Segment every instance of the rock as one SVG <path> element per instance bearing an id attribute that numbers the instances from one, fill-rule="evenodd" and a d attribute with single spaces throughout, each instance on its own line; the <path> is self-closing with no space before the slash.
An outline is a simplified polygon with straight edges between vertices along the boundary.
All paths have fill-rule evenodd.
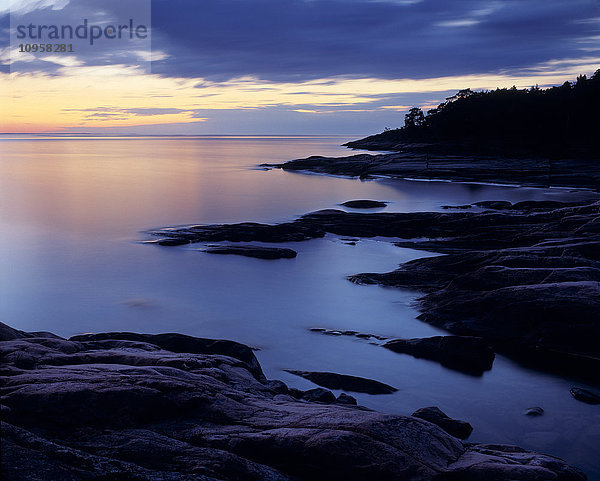
<path id="1" fill-rule="evenodd" d="M 296 388 L 288 388 L 288 394 L 294 398 L 297 399 L 301 399 L 304 394 L 304 391 L 301 390 Z"/>
<path id="2" fill-rule="evenodd" d="M 155 243 L 161 246 L 177 246 L 184 245 L 189 243 L 189 241 L 185 239 L 180 239 L 166 238 L 164 239 L 159 239 L 155 241 Z"/>
<path id="3" fill-rule="evenodd" d="M 354 397 L 350 396 L 345 393 L 341 393 L 338 397 L 335 402 L 336 404 L 351 405 L 357 405 L 357 401 Z"/>
<path id="4" fill-rule="evenodd" d="M 390 338 L 384 336 L 367 333 L 361 333 L 357 331 L 351 330 L 336 330 L 324 328 L 310 328 L 309 330 L 312 332 L 317 332 L 325 335 L 342 336 L 353 336 L 359 339 L 367 340 L 368 339 L 374 338 L 378 340 L 386 340 Z"/>
<path id="5" fill-rule="evenodd" d="M 140 334 L 125 332 L 113 332 L 97 334 L 87 334 L 70 337 L 70 341 L 80 342 L 84 346 L 100 346 L 106 348 L 113 347 L 115 341 L 123 340 L 146 343 L 176 353 L 186 353 L 220 355 L 231 357 L 242 361 L 247 369 L 258 379 L 264 379 L 264 374 L 251 348 L 235 341 L 225 340 L 218 340 L 199 338 L 175 333 L 157 334 Z M 117 343 L 116 347 L 128 346 Z"/>
<path id="6" fill-rule="evenodd" d="M 385 150 L 402 150 L 397 152 L 376 155 L 362 154 L 339 157 L 330 157 L 314 156 L 278 164 L 266 164 L 270 167 L 290 171 L 308 171 L 318 173 L 364 178 L 376 176 L 432 180 L 436 179 L 469 182 L 487 182 L 547 187 L 556 186 L 582 187 L 595 189 L 600 183 L 600 168 L 596 162 L 597 154 L 591 159 L 584 160 L 567 158 L 553 160 L 551 175 L 547 163 L 531 158 L 508 158 L 504 156 L 490 156 L 472 155 L 462 152 L 452 154 L 452 146 L 445 145 L 441 146 L 411 143 L 398 146 L 389 146 Z M 354 147 L 359 144 L 349 144 Z"/>
<path id="7" fill-rule="evenodd" d="M 335 395 L 330 391 L 320 388 L 315 388 L 304 392 L 301 398 L 306 401 L 323 403 L 330 404 L 336 401 Z"/>
<path id="8" fill-rule="evenodd" d="M 95 481 L 116 480 L 217 481 L 399 480 L 430 481 L 441 479 L 482 479 L 515 480 L 560 479 L 564 481 L 584 481 L 585 475 L 560 460 L 508 446 L 464 444 L 434 425 L 416 418 L 383 414 L 338 403 L 347 399 L 320 388 L 301 394 L 306 398 L 312 397 L 326 403 L 295 399 L 280 392 L 283 386 L 258 378 L 256 365 L 238 358 L 253 355 L 251 350 L 231 341 L 212 341 L 173 334 L 157 335 L 117 333 L 81 336 L 71 340 L 26 336 L 0 341 L 2 413 L 1 478 L 9 481 L 44 480 Z M 15 365 L 22 354 L 32 358 L 31 370 L 22 370 Z M 290 388 L 289 395 L 296 396 L 298 391 Z M 10 332 L 2 324 L 0 332 Z"/>
<path id="9" fill-rule="evenodd" d="M 314 372 L 290 370 L 284 370 L 295 375 L 309 380 L 317 385 L 331 389 L 341 390 L 371 394 L 389 394 L 397 391 L 397 389 L 381 382 L 364 378 L 327 372 Z"/>
<path id="10" fill-rule="evenodd" d="M 412 414 L 412 416 L 428 421 L 438 426 L 448 433 L 455 437 L 462 439 L 467 439 L 473 430 L 472 426 L 468 422 L 453 419 L 449 417 L 437 407 L 426 407 L 419 409 Z"/>
<path id="11" fill-rule="evenodd" d="M 516 203 L 512 205 L 512 209 L 517 210 L 523 210 L 544 209 L 546 210 L 567 207 L 574 204 L 555 201 L 546 200 L 544 201 L 523 201 Z"/>
<path id="12" fill-rule="evenodd" d="M 472 204 L 478 207 L 489 209 L 498 210 L 503 210 L 512 208 L 512 203 L 507 201 L 482 201 Z"/>
<path id="13" fill-rule="evenodd" d="M 444 366 L 470 374 L 479 375 L 492 368 L 495 355 L 493 350 L 482 338 L 462 336 L 435 336 L 430 338 L 404 339 L 395 339 L 387 342 L 382 346 L 395 352 L 409 354 L 415 357 L 436 361 Z"/>
<path id="14" fill-rule="evenodd" d="M 277 380 L 269 380 L 265 382 L 264 381 L 265 387 L 266 386 L 274 392 L 278 394 L 287 394 L 289 393 L 289 389 L 287 385 L 281 381 Z"/>
<path id="15" fill-rule="evenodd" d="M 211 247 L 203 250 L 203 252 L 212 254 L 233 255 L 237 255 L 262 259 L 272 260 L 285 258 L 289 259 L 297 257 L 297 252 L 291 249 L 283 248 L 276 248 L 248 245 L 233 246 L 229 245 L 225 246 Z"/>
<path id="16" fill-rule="evenodd" d="M 12 328 L 6 325 L 7 324 L 0 323 L 0 341 L 5 341 L 24 338 L 28 337 L 27 333 Z"/>
<path id="17" fill-rule="evenodd" d="M 542 416 L 544 413 L 544 409 L 540 407 L 529 407 L 531 408 L 526 409 L 524 414 L 528 416 L 535 417 Z"/>
<path id="18" fill-rule="evenodd" d="M 454 209 L 464 210 L 471 209 L 473 206 L 469 204 L 465 205 L 454 205 L 456 206 L 450 205 L 443 205 L 442 208 L 443 209 L 447 210 Z"/>
<path id="19" fill-rule="evenodd" d="M 348 201 L 341 204 L 343 206 L 356 209 L 366 209 L 383 208 L 387 206 L 387 202 L 368 200 L 351 200 L 353 201 Z"/>
<path id="20" fill-rule="evenodd" d="M 574 387 L 570 389 L 570 394 L 577 400 L 589 404 L 595 405 L 600 404 L 600 396 L 588 390 L 583 389 Z"/>

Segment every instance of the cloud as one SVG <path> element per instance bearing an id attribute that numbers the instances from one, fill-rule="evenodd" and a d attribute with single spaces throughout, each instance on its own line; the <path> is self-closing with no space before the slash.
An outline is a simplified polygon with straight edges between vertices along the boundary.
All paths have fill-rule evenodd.
<path id="1" fill-rule="evenodd" d="M 385 78 L 421 78 L 495 72 L 511 68 L 522 68 L 556 58 L 571 58 L 579 54 L 580 40 L 598 34 L 599 24 L 588 20 L 598 17 L 598 3 L 587 0 L 511 0 L 483 2 L 479 0 L 431 0 L 420 2 L 384 2 L 336 0 L 221 0 L 217 2 L 194 2 L 182 0 L 153 0 L 153 46 L 168 54 L 168 58 L 153 62 L 153 72 L 163 75 L 199 77 L 221 81 L 248 75 L 269 81 L 301 81 L 342 75 Z"/>
<path id="2" fill-rule="evenodd" d="M 243 77 L 252 77 L 267 81 L 302 81 L 339 76 L 394 78 L 425 78 L 499 72 L 509 69 L 520 69 L 557 58 L 572 58 L 595 49 L 600 31 L 600 8 L 597 2 L 586 0 L 452 0 L 403 1 L 369 0 L 152 0 L 152 49 L 140 44 L 115 45 L 107 42 L 78 53 L 77 58 L 89 66 L 125 64 L 141 69 L 151 64 L 153 73 L 176 78 L 199 78 L 220 82 Z M 53 3 L 55 8 L 38 9 L 45 18 L 68 18 L 75 23 L 87 16 L 91 20 L 106 22 L 135 15 L 143 17 L 149 13 L 141 8 L 131 10 L 131 1 L 111 0 L 23 0 L 24 4 L 43 6 Z M 57 66 L 50 63 L 22 62 L 12 67 L 14 71 L 41 71 L 57 74 Z M 6 16 L 0 14 L 0 48 L 2 44 L 1 26 L 7 24 Z M 149 5 L 150 0 L 134 0 L 139 3 Z"/>

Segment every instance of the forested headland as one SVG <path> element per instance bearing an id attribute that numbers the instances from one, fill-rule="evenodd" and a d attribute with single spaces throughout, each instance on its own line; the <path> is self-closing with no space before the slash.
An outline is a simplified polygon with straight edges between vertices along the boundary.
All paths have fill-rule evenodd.
<path id="1" fill-rule="evenodd" d="M 373 150 L 402 150 L 411 144 L 430 144 L 433 149 L 440 148 L 472 153 L 538 156 L 553 158 L 576 157 L 586 158 L 600 157 L 600 68 L 590 77 L 581 74 L 575 81 L 544 89 L 534 86 L 528 89 L 506 88 L 487 91 L 474 91 L 468 88 L 460 91 L 435 108 L 425 113 L 418 107 L 413 107 L 405 116 L 404 126 L 346 144 L 348 147 Z"/>

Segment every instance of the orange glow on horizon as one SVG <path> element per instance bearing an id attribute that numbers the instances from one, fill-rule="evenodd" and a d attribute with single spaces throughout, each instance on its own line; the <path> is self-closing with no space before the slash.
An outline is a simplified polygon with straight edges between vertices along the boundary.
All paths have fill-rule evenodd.
<path id="1" fill-rule="evenodd" d="M 463 88 L 490 89 L 515 86 L 525 88 L 537 84 L 541 86 L 556 85 L 575 78 L 578 74 L 594 72 L 600 63 L 600 58 L 588 58 L 554 61 L 531 68 L 527 74 L 511 75 L 507 73 L 458 76 L 423 79 L 331 78 L 299 82 L 266 82 L 249 76 L 219 83 L 198 79 L 170 78 L 152 74 L 146 74 L 124 65 L 115 65 L 100 67 L 61 67 L 57 75 L 16 73 L 0 75 L 0 131 L 16 133 L 66 132 L 73 130 L 140 126 L 205 122 L 209 119 L 211 110 L 238 110 L 280 108 L 305 115 L 323 115 L 340 112 L 402 111 L 407 106 L 390 97 L 401 94 L 430 93 L 434 99 L 442 92 L 457 91 Z M 389 105 L 379 105 L 388 99 Z"/>

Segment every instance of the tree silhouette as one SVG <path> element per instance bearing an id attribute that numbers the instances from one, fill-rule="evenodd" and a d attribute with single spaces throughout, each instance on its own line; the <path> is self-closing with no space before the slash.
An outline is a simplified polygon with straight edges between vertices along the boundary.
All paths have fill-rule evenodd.
<path id="1" fill-rule="evenodd" d="M 402 144 L 414 142 L 435 144 L 470 152 L 517 155 L 541 155 L 553 158 L 569 156 L 600 159 L 600 69 L 590 77 L 579 75 L 575 82 L 565 82 L 559 86 L 541 89 L 537 85 L 528 89 L 506 88 L 489 91 L 474 91 L 465 88 L 425 114 L 419 107 L 412 107 L 406 115 L 404 127 L 366 138 L 373 145 L 379 143 L 387 148 L 402 148 Z"/>
<path id="2" fill-rule="evenodd" d="M 421 127 L 425 124 L 425 116 L 421 108 L 417 107 L 412 107 L 405 116 L 405 129 L 413 129 Z"/>

